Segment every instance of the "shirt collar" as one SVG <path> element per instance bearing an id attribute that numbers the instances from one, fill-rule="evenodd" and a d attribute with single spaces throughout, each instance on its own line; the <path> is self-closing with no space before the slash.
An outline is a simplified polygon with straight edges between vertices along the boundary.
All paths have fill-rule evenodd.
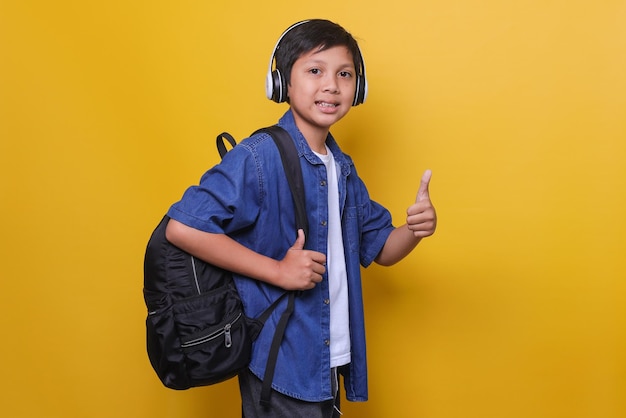
<path id="1" fill-rule="evenodd" d="M 319 159 L 311 149 L 303 135 L 296 126 L 292 110 L 290 108 L 279 120 L 278 125 L 287 130 L 295 141 L 298 150 L 298 154 L 305 157 L 311 164 L 322 164 L 321 160 Z M 342 175 L 347 176 L 350 172 L 353 163 L 349 156 L 345 155 L 341 150 L 331 133 L 329 133 L 326 140 L 326 144 L 333 154 L 335 161 L 341 168 Z"/>

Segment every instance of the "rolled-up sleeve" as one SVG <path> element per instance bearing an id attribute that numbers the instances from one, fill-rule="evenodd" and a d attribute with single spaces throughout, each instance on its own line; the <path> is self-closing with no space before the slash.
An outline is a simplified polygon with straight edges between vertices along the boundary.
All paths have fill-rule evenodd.
<path id="1" fill-rule="evenodd" d="M 167 214 L 172 218 L 190 227 L 203 231 L 213 233 L 232 233 L 252 225 L 258 216 L 262 195 L 262 182 L 259 177 L 258 165 L 253 156 L 245 147 L 238 146 L 228 152 L 220 163 L 209 170 L 202 177 L 199 184 L 189 187 L 184 193 L 181 199 L 170 207 Z"/>

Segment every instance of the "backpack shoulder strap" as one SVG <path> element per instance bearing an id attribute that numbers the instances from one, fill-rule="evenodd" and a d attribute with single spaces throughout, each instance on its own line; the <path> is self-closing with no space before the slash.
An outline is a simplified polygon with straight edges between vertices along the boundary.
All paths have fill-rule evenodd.
<path id="1" fill-rule="evenodd" d="M 290 135 L 287 131 L 277 125 L 262 128 L 254 132 L 251 136 L 263 132 L 269 134 L 274 141 L 279 151 L 286 176 L 292 195 L 296 217 L 296 230 L 303 229 L 306 237 L 308 234 L 308 220 L 306 212 L 304 185 L 298 152 Z M 227 132 L 223 132 L 216 137 L 216 145 L 221 159 L 228 151 L 226 144 L 227 141 L 233 148 L 237 143 L 233 136 Z"/>
<path id="2" fill-rule="evenodd" d="M 277 125 L 272 126 L 260 129 L 254 133 L 264 132 L 268 133 L 273 139 L 279 151 L 286 177 L 290 187 L 292 195 L 296 217 L 296 229 L 303 229 L 305 233 L 305 238 L 308 234 L 308 219 L 306 213 L 304 185 L 299 156 L 294 142 L 289 133 Z"/>
<path id="3" fill-rule="evenodd" d="M 296 230 L 303 229 L 306 238 L 308 234 L 308 219 L 306 213 L 306 209 L 303 179 L 299 156 L 294 142 L 289 133 L 279 126 L 275 125 L 255 131 L 255 133 L 266 132 L 272 137 L 279 151 L 285 173 L 292 195 L 296 217 Z M 286 295 L 288 295 L 287 305 L 278 322 L 269 352 L 261 392 L 260 404 L 267 409 L 270 405 L 271 387 L 279 349 L 289 319 L 294 309 L 296 292 L 290 291 L 280 296 L 262 315 L 263 323 L 280 300 Z"/>
<path id="4" fill-rule="evenodd" d="M 232 147 L 236 147 L 236 142 L 232 135 L 227 132 L 220 133 L 222 134 L 217 135 L 216 142 L 217 147 L 220 157 L 221 158 L 225 157 L 224 156 L 228 151 L 224 141 L 226 140 Z"/>

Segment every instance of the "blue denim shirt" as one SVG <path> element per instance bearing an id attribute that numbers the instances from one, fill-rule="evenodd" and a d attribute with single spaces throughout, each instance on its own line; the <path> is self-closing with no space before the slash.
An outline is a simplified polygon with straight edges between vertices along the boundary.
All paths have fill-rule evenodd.
<path id="1" fill-rule="evenodd" d="M 173 205 L 167 213 L 170 217 L 193 228 L 212 233 L 225 233 L 248 248 L 280 261 L 296 240 L 295 217 L 292 198 L 278 151 L 272 139 L 266 134 L 258 134 L 244 140 L 227 154 L 221 162 L 204 174 L 199 184 L 186 190 L 181 200 Z M 330 133 L 326 141 L 339 166 L 339 198 L 349 294 L 349 315 L 352 353 L 350 366 L 345 373 L 346 398 L 352 401 L 366 401 L 368 396 L 365 333 L 360 266 L 368 266 L 380 252 L 393 228 L 390 213 L 378 203 L 372 201 L 350 158 L 342 152 Z M 331 392 L 329 337 L 330 311 L 328 277 L 324 275 L 323 280 L 314 289 L 302 292 L 297 298 L 294 313 L 289 322 L 280 349 L 273 384 L 274 389 L 284 394 L 301 400 L 317 402 L 333 398 Z M 279 120 L 279 125 L 289 132 L 296 143 L 302 167 L 309 227 L 305 248 L 327 254 L 328 217 L 327 176 L 325 166 L 313 152 L 296 126 L 290 110 Z M 234 276 L 247 316 L 256 317 L 284 291 L 268 284 L 241 276 Z M 276 325 L 286 301 L 273 312 L 254 344 L 250 368 L 255 375 L 263 377 L 267 356 Z"/>

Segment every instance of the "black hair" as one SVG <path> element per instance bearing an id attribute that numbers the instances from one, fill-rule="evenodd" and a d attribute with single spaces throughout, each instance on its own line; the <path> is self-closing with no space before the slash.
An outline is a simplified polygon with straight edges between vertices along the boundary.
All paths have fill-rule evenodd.
<path id="1" fill-rule="evenodd" d="M 342 46 L 346 47 L 353 57 L 354 64 L 357 74 L 362 74 L 363 70 L 362 59 L 358 44 L 351 34 L 339 25 L 328 20 L 318 19 L 312 19 L 289 30 L 281 40 L 275 53 L 276 67 L 284 77 L 287 86 L 290 84 L 291 72 L 294 62 L 304 54 L 314 50 L 322 51 L 337 46 Z"/>

